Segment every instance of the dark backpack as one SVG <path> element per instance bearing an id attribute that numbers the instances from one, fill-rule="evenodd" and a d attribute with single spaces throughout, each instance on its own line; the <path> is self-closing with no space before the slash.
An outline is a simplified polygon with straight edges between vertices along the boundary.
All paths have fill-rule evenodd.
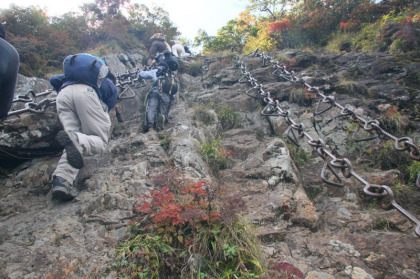
<path id="1" fill-rule="evenodd" d="M 166 63 L 171 71 L 175 71 L 178 70 L 179 65 L 178 58 L 171 52 L 167 51 L 165 52 L 164 53 L 164 57 L 163 62 Z"/>
<path id="2" fill-rule="evenodd" d="M 179 86 L 178 81 L 172 73 L 168 71 L 167 71 L 161 75 L 157 81 L 162 92 L 166 93 L 170 95 L 174 95 L 178 92 Z"/>

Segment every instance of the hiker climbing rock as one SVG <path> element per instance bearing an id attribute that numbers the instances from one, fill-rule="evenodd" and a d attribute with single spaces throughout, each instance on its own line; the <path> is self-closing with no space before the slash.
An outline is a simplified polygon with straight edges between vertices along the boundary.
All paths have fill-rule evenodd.
<path id="1" fill-rule="evenodd" d="M 0 22 L 0 121 L 6 118 L 10 109 L 12 105 L 17 78 L 19 66 L 19 55 L 15 48 L 5 40 L 6 38 L 6 34 L 4 26 Z"/>
<path id="2" fill-rule="evenodd" d="M 180 41 L 176 40 L 174 45 L 172 47 L 172 52 L 176 57 L 180 57 L 185 56 L 186 53 L 184 47 L 181 43 Z"/>
<path id="3" fill-rule="evenodd" d="M 88 156 L 102 153 L 107 145 L 111 128 L 111 121 L 108 113 L 115 105 L 118 94 L 116 87 L 111 80 L 107 78 L 109 70 L 104 61 L 91 55 L 82 53 L 68 56 L 63 63 L 64 74 L 51 77 L 50 82 L 58 92 L 56 104 L 58 116 L 64 129 L 58 133 L 56 139 L 65 149 L 53 174 L 52 199 L 67 201 L 74 199 L 78 194 L 78 189 L 72 184 L 80 170 L 84 165 L 84 156 Z"/>
<path id="4" fill-rule="evenodd" d="M 149 40 L 153 42 L 152 43 L 149 49 L 149 56 L 147 61 L 147 65 L 150 66 L 155 62 L 155 57 L 156 57 L 158 53 L 162 53 L 166 51 L 171 51 L 171 48 L 167 42 L 165 36 L 160 33 L 155 33 Z"/>
<path id="5" fill-rule="evenodd" d="M 144 70 L 139 72 L 139 78 L 146 79 L 151 79 L 154 83 L 149 92 L 146 98 L 146 109 L 143 127 L 144 132 L 152 131 L 157 128 L 163 131 L 164 125 L 168 120 L 170 107 L 173 99 L 178 90 L 178 82 L 175 77 L 173 71 L 178 70 L 178 59 L 169 51 L 164 53 L 164 57 L 162 61 L 158 62 L 157 67 L 154 69 L 146 71 Z"/>

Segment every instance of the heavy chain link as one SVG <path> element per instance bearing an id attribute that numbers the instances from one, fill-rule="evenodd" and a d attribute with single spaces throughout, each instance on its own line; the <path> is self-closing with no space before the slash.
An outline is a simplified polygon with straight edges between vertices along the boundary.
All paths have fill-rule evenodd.
<path id="1" fill-rule="evenodd" d="M 39 114 L 44 113 L 48 107 L 55 105 L 56 101 L 55 99 L 45 99 L 37 103 L 31 102 L 25 103 L 25 108 L 18 110 L 12 111 L 8 113 L 8 116 L 16 115 L 22 113 L 27 112 L 31 112 Z"/>
<path id="2" fill-rule="evenodd" d="M 45 99 L 37 103 L 36 101 L 38 97 L 44 96 L 49 94 L 53 92 L 53 89 L 48 89 L 48 90 L 38 93 L 32 90 L 28 90 L 25 94 L 16 96 L 11 103 L 25 103 L 24 108 L 16 110 L 9 111 L 8 116 L 18 115 L 22 113 L 29 112 L 40 114 L 45 112 L 48 107 L 55 105 L 56 101 L 55 99 Z M 133 72 L 127 71 L 126 73 L 120 74 L 117 73 L 116 78 L 117 82 L 115 86 L 119 88 L 123 91 L 119 95 L 118 99 L 130 99 L 135 97 L 135 93 L 131 87 L 137 88 L 142 87 L 146 85 L 146 81 L 138 77 L 139 70 L 136 68 Z M 131 92 L 131 96 L 125 96 L 126 92 Z"/>
<path id="3" fill-rule="evenodd" d="M 309 145 L 313 147 L 324 161 L 320 176 L 323 181 L 328 184 L 339 187 L 344 187 L 343 180 L 339 173 L 345 178 L 355 177 L 360 182 L 364 185 L 363 193 L 373 198 L 380 198 L 382 209 L 389 209 L 393 207 L 408 219 L 416 225 L 415 232 L 418 237 L 420 237 L 420 221 L 396 202 L 393 191 L 389 186 L 383 185 L 372 184 L 367 181 L 355 171 L 349 159 L 336 157 L 333 153 L 326 148 L 325 142 L 321 139 L 314 139 L 305 131 L 305 127 L 303 123 L 297 124 L 290 116 L 290 112 L 283 110 L 280 106 L 280 102 L 268 92 L 263 89 L 263 85 L 258 82 L 247 69 L 240 57 L 235 67 L 240 68 L 242 75 L 238 82 L 247 82 L 253 87 L 245 92 L 245 94 L 254 98 L 262 98 L 266 106 L 260 113 L 265 116 L 280 116 L 284 118 L 286 123 L 289 127 L 285 132 L 287 136 L 295 145 L 300 146 L 299 140 L 306 137 Z M 420 160 L 420 155 L 419 148 L 414 144 L 412 139 L 408 137 L 403 137 L 399 138 L 389 133 L 381 128 L 378 120 L 367 120 L 358 115 L 353 111 L 344 107 L 335 101 L 333 96 L 326 96 L 319 88 L 310 85 L 300 78 L 292 71 L 288 71 L 286 67 L 273 59 L 269 56 L 263 53 L 259 53 L 258 48 L 255 52 L 248 54 L 253 57 L 261 57 L 263 66 L 271 64 L 275 70 L 271 73 L 291 82 L 302 82 L 310 92 L 314 92 L 321 97 L 316 108 L 315 115 L 320 115 L 335 106 L 341 109 L 341 115 L 348 116 L 372 136 L 362 139 L 358 141 L 376 139 L 381 134 L 387 136 L 395 141 L 395 148 L 399 151 L 408 151 L 412 159 L 416 160 Z M 336 179 L 336 182 L 327 177 L 327 171 L 330 171 Z M 250 95 L 250 90 L 254 90 L 258 96 Z M 419 187 L 420 173 L 416 183 Z M 327 107 L 321 108 L 321 104 L 327 104 Z M 377 134 L 371 133 L 373 129 Z M 357 138 L 354 133 L 352 138 Z M 384 200 L 388 200 L 387 204 Z"/>
<path id="4" fill-rule="evenodd" d="M 121 99 L 131 99 L 135 97 L 136 95 L 132 87 L 137 88 L 143 87 L 147 85 L 146 81 L 145 80 L 140 78 L 138 74 L 139 74 L 140 71 L 137 67 L 133 72 L 127 71 L 126 73 L 120 74 L 117 73 L 116 77 L 117 83 L 116 82 L 116 87 L 121 89 L 121 93 L 120 93 L 118 98 Z M 131 92 L 129 96 L 125 96 L 127 92 Z"/>
<path id="5" fill-rule="evenodd" d="M 49 89 L 45 91 L 40 93 L 36 93 L 32 90 L 28 90 L 26 94 L 22 95 L 17 95 L 15 99 L 13 99 L 13 103 L 18 102 L 24 102 L 26 103 L 30 102 L 34 103 L 37 97 L 44 96 L 49 94 L 53 92 L 53 89 Z M 30 96 L 31 94 L 32 98 Z"/>
<path id="6" fill-rule="evenodd" d="M 334 96 L 326 96 L 322 90 L 318 87 L 312 86 L 304 81 L 304 79 L 300 78 L 292 71 L 287 71 L 286 66 L 282 65 L 277 61 L 274 61 L 273 58 L 263 53 L 259 53 L 257 49 L 256 51 L 252 53 L 252 56 L 257 57 L 261 57 L 264 65 L 273 64 L 274 69 L 273 74 L 292 82 L 301 82 L 308 90 L 310 92 L 316 93 L 320 98 L 314 115 L 319 115 L 334 107 L 340 108 L 342 116 L 348 116 L 351 120 L 357 124 L 358 128 L 353 133 L 352 138 L 356 141 L 363 141 L 376 139 L 383 135 L 394 141 L 395 150 L 402 151 L 408 150 L 411 158 L 420 162 L 420 149 L 414 143 L 411 137 L 398 137 L 382 129 L 378 120 L 368 120 L 355 113 L 352 109 L 347 108 L 336 102 Z M 360 127 L 366 131 L 372 136 L 362 139 L 358 139 L 357 134 Z M 321 109 L 322 104 L 327 104 L 327 106 Z M 266 92 L 261 91 L 261 96 L 262 94 Z"/>
<path id="7" fill-rule="evenodd" d="M 25 105 L 23 109 L 16 110 L 8 112 L 8 116 L 16 115 L 27 112 L 31 112 L 39 114 L 44 113 L 48 107 L 55 105 L 55 99 L 44 99 L 36 104 L 36 100 L 38 97 L 47 95 L 53 92 L 52 88 L 47 90 L 45 91 L 40 93 L 36 93 L 32 90 L 28 90 L 26 94 L 22 95 L 17 95 L 15 99 L 13 99 L 13 103 L 21 102 L 25 103 Z"/>

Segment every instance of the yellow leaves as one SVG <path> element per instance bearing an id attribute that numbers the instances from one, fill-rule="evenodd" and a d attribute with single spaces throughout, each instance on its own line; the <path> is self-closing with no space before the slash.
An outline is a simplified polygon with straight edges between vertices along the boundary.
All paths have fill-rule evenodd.
<path id="1" fill-rule="evenodd" d="M 270 28 L 271 22 L 269 21 L 265 21 L 263 22 L 259 22 L 259 30 L 256 37 L 250 36 L 247 41 L 244 47 L 244 52 L 249 52 L 253 51 L 258 48 L 260 51 L 267 52 L 274 51 L 276 48 L 276 43 L 275 39 L 270 36 Z"/>
<path id="2" fill-rule="evenodd" d="M 169 228 L 168 226 L 166 230 L 169 232 L 175 233 L 176 230 L 174 226 L 170 226 Z"/>
<path id="3" fill-rule="evenodd" d="M 238 19 L 238 30 L 241 32 L 248 31 L 248 30 L 250 26 L 255 24 L 257 20 L 256 19 L 253 15 L 251 15 L 249 11 L 246 10 L 246 11 L 240 13 Z"/>
<path id="4" fill-rule="evenodd" d="M 183 243 L 184 237 L 182 235 L 178 235 L 177 238 L 180 243 Z"/>

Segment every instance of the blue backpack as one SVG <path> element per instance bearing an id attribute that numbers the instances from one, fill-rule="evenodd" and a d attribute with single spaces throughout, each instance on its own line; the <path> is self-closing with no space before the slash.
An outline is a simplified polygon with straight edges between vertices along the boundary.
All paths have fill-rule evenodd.
<path id="1" fill-rule="evenodd" d="M 102 67 L 106 67 L 105 62 L 101 59 L 92 55 L 84 53 L 79 53 L 81 54 L 71 55 L 66 57 L 63 63 L 63 68 L 64 74 L 66 81 L 64 85 L 65 86 L 67 85 L 80 83 L 88 85 L 94 88 L 98 93 L 98 90 L 104 77 L 99 80 L 99 75 Z"/>
<path id="2" fill-rule="evenodd" d="M 109 72 L 109 70 L 105 64 L 105 61 L 92 55 L 85 53 L 79 53 L 81 54 L 71 55 L 65 58 L 63 65 L 64 75 L 64 79 L 58 76 L 49 81 L 55 88 L 59 85 L 54 83 L 64 81 L 64 82 L 59 90 L 69 85 L 82 83 L 92 87 L 96 92 L 99 98 L 107 105 L 110 111 L 115 105 L 118 95 L 118 91 L 117 89 L 110 79 L 105 78 Z M 101 72 L 103 76 L 99 76 L 103 67 L 106 70 Z"/>

